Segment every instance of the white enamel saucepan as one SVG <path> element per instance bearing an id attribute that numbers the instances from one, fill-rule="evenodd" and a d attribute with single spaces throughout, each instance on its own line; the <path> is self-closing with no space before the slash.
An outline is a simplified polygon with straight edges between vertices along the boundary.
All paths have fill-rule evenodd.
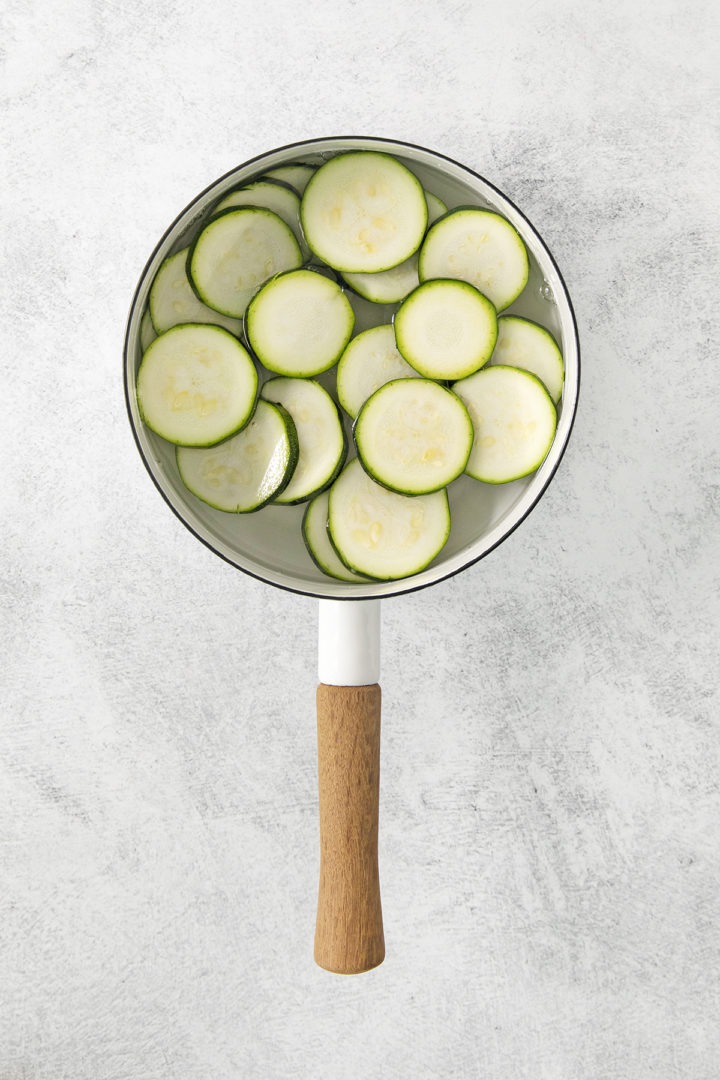
<path id="1" fill-rule="evenodd" d="M 503 541 L 531 511 L 546 489 L 563 455 L 573 424 L 579 389 L 579 353 L 576 323 L 566 287 L 551 254 L 528 220 L 502 193 L 473 171 L 438 153 L 406 143 L 362 137 L 337 137 L 311 140 L 273 150 L 236 167 L 197 196 L 175 219 L 155 248 L 138 283 L 128 321 L 125 348 L 125 386 L 129 416 L 140 455 L 161 494 L 186 527 L 216 553 L 242 571 L 272 585 L 319 598 L 319 686 L 317 695 L 321 853 L 315 945 L 315 961 L 327 970 L 354 974 L 377 966 L 385 956 L 377 858 L 380 714 L 379 659 L 380 600 L 432 585 L 472 565 Z M 514 225 L 524 240 L 530 259 L 529 283 L 509 311 L 536 321 L 551 331 L 561 347 L 566 367 L 555 442 L 537 472 L 506 485 L 485 485 L 463 475 L 448 489 L 452 525 L 449 540 L 438 557 L 424 571 L 403 580 L 350 584 L 325 576 L 310 560 L 300 532 L 304 506 L 268 506 L 254 514 L 226 514 L 196 499 L 180 481 L 173 448 L 141 422 L 134 386 L 142 353 L 141 326 L 152 282 L 163 260 L 189 243 L 224 194 L 283 164 L 300 161 L 316 165 L 345 150 L 374 150 L 389 153 L 408 166 L 428 190 L 449 206 L 473 205 L 498 211 Z M 394 309 L 351 297 L 356 313 L 356 332 L 389 319 Z"/>

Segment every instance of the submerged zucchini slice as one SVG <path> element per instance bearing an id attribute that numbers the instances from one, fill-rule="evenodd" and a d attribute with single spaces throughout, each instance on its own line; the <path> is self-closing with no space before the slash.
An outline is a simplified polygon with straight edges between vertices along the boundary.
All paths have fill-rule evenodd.
<path id="1" fill-rule="evenodd" d="M 291 189 L 283 182 L 272 180 L 261 180 L 230 192 L 214 209 L 215 214 L 227 209 L 251 206 L 265 208 L 277 214 L 291 229 L 302 251 L 304 244 L 299 214 L 300 206 L 300 197 L 296 191 Z"/>
<path id="2" fill-rule="evenodd" d="M 328 526 L 332 542 L 343 562 L 356 572 L 381 580 L 393 580 L 416 574 L 426 567 L 445 545 L 450 531 L 450 516 L 447 495 L 444 490 L 427 495 L 410 497 L 389 491 L 371 479 L 356 458 L 348 464 L 330 489 L 329 497 Z"/>
<path id="3" fill-rule="evenodd" d="M 382 386 L 395 379 L 421 377 L 418 372 L 407 363 L 397 349 L 392 325 L 386 324 L 363 331 L 350 341 L 338 363 L 337 372 L 337 394 L 341 405 L 351 418 L 355 418 L 367 399 Z"/>
<path id="4" fill-rule="evenodd" d="M 302 198 L 301 219 L 305 237 L 312 251 L 331 266 L 342 272 L 374 273 L 395 266 L 411 256 L 421 243 L 427 225 L 427 206 L 422 187 L 414 175 L 403 165 L 389 155 L 370 151 L 356 151 L 338 155 L 321 166 L 311 179 Z"/>
<path id="5" fill-rule="evenodd" d="M 141 349 L 144 353 L 149 346 L 155 339 L 157 335 L 151 319 L 149 308 L 147 308 L 142 317 L 140 328 L 140 341 Z"/>
<path id="6" fill-rule="evenodd" d="M 418 256 L 417 252 L 394 268 L 374 274 L 355 274 L 346 272 L 342 276 L 347 286 L 360 296 L 373 303 L 388 304 L 400 302 L 419 285 L 418 268 Z"/>
<path id="7" fill-rule="evenodd" d="M 210 308 L 199 299 L 192 287 L 187 275 L 188 247 L 165 259 L 154 280 L 150 291 L 149 304 L 150 315 L 157 334 L 161 334 L 175 326 L 185 323 L 204 323 L 218 325 L 238 337 L 242 334 L 242 320 L 229 318 Z"/>
<path id="8" fill-rule="evenodd" d="M 427 494 L 445 488 L 465 470 L 473 443 L 473 428 L 467 409 L 459 398 L 449 390 L 435 382 L 423 379 L 401 379 L 390 382 L 376 391 L 362 407 L 354 425 L 354 439 L 362 466 L 375 480 L 394 491 L 409 495 Z"/>
<path id="9" fill-rule="evenodd" d="M 415 288 L 419 285 L 418 266 L 418 252 L 416 251 L 409 259 L 388 270 L 372 274 L 347 273 L 343 275 L 346 284 L 356 293 L 371 302 L 384 304 L 400 302 Z M 428 227 L 448 210 L 446 205 L 430 192 L 424 191 L 428 212 Z"/>
<path id="10" fill-rule="evenodd" d="M 447 213 L 448 208 L 444 201 L 425 189 L 424 193 L 427 205 L 428 215 L 427 227 L 429 228 L 434 222 Z"/>
<path id="11" fill-rule="evenodd" d="M 279 275 L 266 284 L 251 301 L 246 314 L 246 331 L 250 346 L 266 368 L 278 374 L 307 377 L 326 371 L 336 363 L 352 335 L 355 317 L 352 307 L 339 285 L 316 271 L 300 269 Z"/>
<path id="12" fill-rule="evenodd" d="M 281 407 L 260 400 L 252 419 L 239 433 L 217 446 L 205 448 L 178 447 L 176 451 L 178 470 L 185 486 L 205 503 L 225 512 L 244 513 L 256 511 L 281 492 L 290 480 L 298 460 L 298 441 L 292 417 Z"/>
<path id="13" fill-rule="evenodd" d="M 455 280 L 432 280 L 421 285 L 408 296 L 394 316 L 394 325 L 397 347 L 408 362 L 425 377 L 437 379 L 460 379 L 476 371 L 491 357 L 497 336 L 497 319 L 494 307 L 484 295 L 468 283 Z"/>
<path id="14" fill-rule="evenodd" d="M 347 447 L 344 429 L 335 403 L 326 390 L 315 381 L 297 378 L 278 377 L 267 381 L 262 390 L 262 399 L 282 405 L 291 415 L 296 427 L 299 445 L 299 458 L 289 485 L 272 501 L 283 504 L 293 504 L 305 501 L 326 488 L 333 480 L 344 463 Z"/>
<path id="15" fill-rule="evenodd" d="M 199 235 L 190 251 L 188 264 L 191 283 L 202 301 L 213 309 L 233 318 L 242 318 L 251 298 L 262 284 L 277 273 L 299 267 L 303 260 L 297 241 L 291 229 L 278 215 L 267 209 L 247 207 L 227 210 L 212 218 Z"/>
<path id="16" fill-rule="evenodd" d="M 156 433 L 172 443 L 188 446 L 209 446 L 217 443 L 243 428 L 250 419 L 256 404 L 258 381 L 256 368 L 246 349 L 226 330 L 215 326 L 189 324 L 176 327 L 159 336 L 144 353 L 138 372 L 137 383 L 138 403 L 143 420 Z"/>
<path id="17" fill-rule="evenodd" d="M 553 441 L 557 420 L 555 407 L 543 383 L 534 374 L 514 368 L 497 365 L 488 367 L 453 385 L 453 390 L 466 404 L 475 432 L 473 448 L 465 471 L 474 478 L 492 484 L 506 483 L 535 471 L 543 462 Z"/>
<path id="18" fill-rule="evenodd" d="M 556 405 L 562 394 L 564 378 L 564 367 L 562 353 L 549 331 L 532 321 L 515 316 L 501 316 L 498 322 L 498 339 L 492 356 L 488 366 L 501 365 L 523 369 L 535 375 L 542 381 Z"/>
<path id="19" fill-rule="evenodd" d="M 329 494 L 327 490 L 315 497 L 308 505 L 303 518 L 302 527 L 303 537 L 310 556 L 319 569 L 331 577 L 347 582 L 360 582 L 368 580 L 361 575 L 356 574 L 345 566 L 339 557 L 331 542 L 328 531 L 328 512 Z"/>
<path id="20" fill-rule="evenodd" d="M 419 277 L 421 282 L 438 278 L 454 278 L 468 282 L 489 298 L 498 311 L 503 310 L 515 300 L 527 283 L 529 272 L 529 261 L 523 241 L 512 225 L 497 213 L 476 208 L 459 208 L 440 219 L 428 231 L 419 254 Z"/>
<path id="21" fill-rule="evenodd" d="M 291 186 L 298 194 L 302 195 L 317 166 L 301 163 L 292 163 L 268 170 L 261 179 L 268 178 L 278 180 Z"/>

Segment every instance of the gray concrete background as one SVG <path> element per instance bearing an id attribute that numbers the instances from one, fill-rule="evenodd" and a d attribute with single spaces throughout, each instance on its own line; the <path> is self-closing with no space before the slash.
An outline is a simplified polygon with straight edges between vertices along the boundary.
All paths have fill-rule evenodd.
<path id="1" fill-rule="evenodd" d="M 513 2 L 502 5 L 352 2 L 181 3 L 7 0 L 2 23 L 4 183 L 2 209 L 2 723 L 0 727 L 0 1080 L 197 1080 L 235 1078 L 496 1078 L 500 1080 L 716 1080 L 720 1069 L 717 627 L 718 415 L 718 14 L 707 2 Z M 381 865 L 388 957 L 373 974 L 345 979 L 320 971 L 311 962 L 317 870 L 314 714 L 316 606 L 243 577 L 195 541 L 168 511 L 143 470 L 125 419 L 119 356 L 132 289 L 156 237 L 199 189 L 249 156 L 298 138 L 343 133 L 382 135 L 418 142 L 466 162 L 501 188 L 529 215 L 557 258 L 577 308 L 584 362 L 580 410 L 568 453 L 543 503 L 504 545 L 460 578 L 385 605 Z"/>

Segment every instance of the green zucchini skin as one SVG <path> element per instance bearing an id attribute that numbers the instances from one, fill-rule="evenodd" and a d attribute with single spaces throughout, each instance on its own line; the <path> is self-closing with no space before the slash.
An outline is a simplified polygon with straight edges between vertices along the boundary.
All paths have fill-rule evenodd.
<path id="1" fill-rule="evenodd" d="M 419 249 L 414 254 L 394 268 L 379 273 L 369 274 L 354 274 L 346 272 L 343 276 L 343 282 L 352 292 L 370 302 L 383 305 L 401 303 L 419 284 L 418 267 Z M 424 189 L 428 215 L 427 228 L 447 212 L 447 205 L 430 192 Z M 402 271 L 402 275 L 398 281 L 398 271 Z"/>
<path id="2" fill-rule="evenodd" d="M 140 337 L 141 350 L 144 353 L 157 336 L 157 332 L 152 321 L 149 305 L 144 312 L 141 320 Z"/>
<path id="3" fill-rule="evenodd" d="M 303 269 L 318 273 L 339 285 L 342 287 L 344 283 L 339 273 L 327 264 L 312 261 L 304 265 Z"/>
<path id="4" fill-rule="evenodd" d="M 299 246 L 304 262 L 310 258 L 310 252 L 305 242 L 300 221 L 300 206 L 301 196 L 292 186 L 278 179 L 266 177 L 248 183 L 224 194 L 215 206 L 211 220 L 228 209 L 252 208 L 268 210 L 282 219 L 292 231 Z M 284 192 L 284 198 L 279 206 L 277 199 Z M 227 206 L 228 200 L 233 200 Z"/>
<path id="5" fill-rule="evenodd" d="M 290 453 L 288 464 L 285 474 L 278 488 L 262 503 L 255 509 L 258 510 L 276 499 L 284 492 L 291 480 L 299 458 L 299 440 L 295 423 L 289 412 L 281 405 L 277 403 L 268 403 L 273 405 L 283 418 L 288 434 Z M 260 400 L 258 392 L 258 401 Z"/>
<path id="6" fill-rule="evenodd" d="M 428 210 L 422 186 L 417 178 L 404 164 L 390 154 L 374 151 L 354 150 L 339 154 L 325 162 L 311 178 L 303 195 L 300 212 L 301 224 L 306 241 L 311 251 L 322 261 L 327 263 L 342 274 L 346 272 L 352 273 L 379 272 L 393 268 L 406 260 L 420 248 L 427 228 Z M 328 229 L 319 228 L 313 218 L 317 208 L 314 204 L 320 197 L 321 186 L 329 183 L 328 178 L 339 174 L 341 179 L 335 183 L 342 190 L 342 170 L 351 158 L 371 168 L 371 160 L 392 163 L 392 169 L 397 171 L 398 181 L 417 194 L 417 225 L 407 227 L 408 239 L 401 249 L 392 253 L 378 254 L 372 257 L 372 251 L 366 252 L 364 258 L 358 253 L 336 257 L 330 254 L 333 243 L 327 239 Z M 340 247 L 348 245 L 341 239 L 339 243 Z M 348 265 L 348 257 L 356 261 Z"/>
<path id="7" fill-rule="evenodd" d="M 230 508 L 219 504 L 201 494 L 190 485 L 184 473 L 182 464 L 183 452 L 194 448 L 176 446 L 176 463 L 180 477 L 187 488 L 194 496 L 213 508 L 225 513 L 244 514 L 256 513 L 270 502 L 283 491 L 291 479 L 299 457 L 299 446 L 295 424 L 289 413 L 281 406 L 275 403 L 263 402 L 261 403 L 279 414 L 283 422 L 287 437 L 288 451 L 288 458 L 282 479 L 279 485 L 264 498 L 260 499 L 251 506 Z M 244 427 L 240 432 L 236 432 L 231 438 L 241 435 L 248 429 Z"/>
<path id="8" fill-rule="evenodd" d="M 538 377 L 545 385 L 556 407 L 561 399 L 564 385 L 564 359 L 558 343 L 548 329 L 535 321 L 527 318 L 509 314 L 500 316 L 498 320 L 498 338 L 494 352 L 487 366 L 505 365 L 529 371 Z M 537 341 L 545 355 L 543 364 L 537 365 L 537 356 L 533 357 L 533 364 L 526 362 L 522 363 L 515 357 L 502 358 L 503 347 L 507 340 L 505 336 L 506 331 L 512 333 L 519 330 L 521 334 L 529 330 L 532 335 L 537 335 Z M 553 366 L 554 370 L 548 371 L 548 362 Z"/>
<path id="9" fill-rule="evenodd" d="M 492 382 L 504 377 L 503 372 L 521 388 L 532 389 L 536 411 L 535 426 L 542 418 L 541 411 L 545 413 L 545 419 L 549 420 L 546 441 L 536 453 L 534 458 L 521 467 L 512 470 L 508 468 L 500 475 L 478 465 L 475 459 L 475 444 L 466 469 L 466 474 L 483 483 L 494 485 L 509 483 L 534 473 L 542 465 L 554 441 L 557 422 L 557 409 L 543 382 L 534 374 L 525 370 L 504 365 L 492 365 L 484 368 L 470 376 L 453 384 L 453 390 L 463 401 L 472 419 L 479 382 L 490 383 L 490 396 L 492 396 Z M 482 438 L 482 428 L 473 420 L 476 438 Z M 487 401 L 483 405 L 483 415 L 487 414 Z M 505 440 L 503 446 L 507 452 Z"/>
<path id="10" fill-rule="evenodd" d="M 222 202 L 231 196 L 252 189 L 256 184 L 265 183 L 279 187 L 298 195 L 297 191 L 293 186 L 282 180 L 268 175 L 263 175 L 247 182 L 241 186 L 232 188 L 224 193 L 216 202 L 215 207 L 221 206 Z M 212 216 L 222 212 L 230 208 L 213 209 Z M 238 204 L 241 205 L 255 205 L 253 204 Z"/>
<path id="11" fill-rule="evenodd" d="M 346 462 L 348 453 L 348 441 L 344 426 L 341 417 L 339 416 L 342 432 L 342 450 L 332 475 L 321 485 L 314 490 L 300 498 L 288 502 L 278 503 L 278 505 L 294 506 L 303 504 L 313 499 L 320 494 L 331 488 L 333 484 L 341 472 Z M 284 486 L 283 491 L 289 481 L 290 477 Z"/>
<path id="12" fill-rule="evenodd" d="M 473 444 L 473 425 L 466 405 L 452 390 L 432 379 L 394 379 L 379 388 L 365 403 L 356 417 L 352 427 L 354 443 L 360 465 L 370 478 L 389 491 L 410 497 L 432 494 L 447 487 L 465 471 Z M 438 401 L 443 402 L 441 395 L 447 395 L 447 404 L 465 423 L 466 445 L 461 447 L 453 468 L 436 482 L 426 486 L 409 487 L 389 481 L 387 474 L 383 475 L 382 468 L 370 461 L 363 433 L 363 427 L 370 413 L 388 393 L 395 395 L 404 393 L 406 388 L 411 394 L 423 393 L 425 388 L 434 394 L 438 392 Z"/>
<path id="13" fill-rule="evenodd" d="M 286 241 L 290 237 L 294 250 L 294 265 L 286 265 L 265 280 L 270 280 L 278 273 L 301 268 L 305 260 L 303 256 L 297 238 L 288 224 L 278 215 L 264 207 L 242 206 L 244 207 L 229 207 L 211 216 L 189 246 L 186 267 L 187 276 L 193 290 L 200 301 L 208 307 L 219 312 L 227 317 L 242 320 L 251 298 L 239 314 L 220 309 L 209 302 L 209 298 L 204 296 L 195 279 L 193 272 L 193 264 L 198 246 L 208 228 L 216 224 L 225 216 L 247 212 L 253 212 L 271 216 L 287 231 Z M 261 287 L 267 282 L 263 281 L 257 288 Z"/>
<path id="14" fill-rule="evenodd" d="M 158 318 L 158 295 L 157 290 L 160 285 L 162 275 L 166 273 L 173 261 L 182 258 L 182 250 L 166 258 L 158 270 L 150 290 L 148 308 L 150 318 L 157 335 L 161 334 L 177 325 L 192 323 L 206 323 L 210 325 L 217 325 L 226 330 L 235 336 L 240 338 L 241 328 L 240 320 L 229 318 L 209 307 L 201 300 L 189 276 L 189 250 L 185 257 L 184 264 L 184 277 L 192 295 L 197 302 L 197 307 L 182 317 L 168 321 L 166 316 L 165 322 L 161 323 Z"/>
<path id="15" fill-rule="evenodd" d="M 361 583 L 368 580 L 365 576 L 357 575 L 343 563 L 334 547 L 327 527 L 328 493 L 327 489 L 310 500 L 303 516 L 301 531 L 306 548 L 310 557 L 317 567 L 325 574 L 335 579 L 350 583 Z M 323 533 L 329 552 L 324 561 L 321 553 L 316 548 L 316 543 L 311 535 L 314 519 L 318 512 L 322 512 L 324 517 Z M 328 557 L 331 561 L 333 556 L 338 560 L 339 566 L 333 568 L 328 561 Z"/>
<path id="16" fill-rule="evenodd" d="M 341 553 L 334 540 L 328 524 L 328 537 L 331 545 L 338 558 L 348 571 L 371 582 L 394 580 L 393 578 L 385 578 L 374 576 L 366 571 L 361 572 L 351 565 Z M 350 465 L 354 459 L 346 462 L 346 466 Z"/>
<path id="17" fill-rule="evenodd" d="M 336 389 L 340 404 L 349 417 L 354 420 L 365 402 L 377 389 L 394 379 L 423 377 L 398 353 L 392 323 L 372 327 L 359 333 L 350 341 L 338 362 L 336 376 Z"/>
<path id="18" fill-rule="evenodd" d="M 257 369 L 250 354 L 238 339 L 224 328 L 212 324 L 198 323 L 186 323 L 173 327 L 155 339 L 143 355 L 136 378 L 139 411 L 144 423 L 158 435 L 166 441 L 175 445 L 199 448 L 206 448 L 218 445 L 237 434 L 252 420 L 256 409 L 260 391 Z M 184 331 L 194 329 L 221 335 L 239 349 L 241 354 L 252 366 L 252 400 L 248 402 L 246 411 L 236 425 L 219 436 L 208 439 L 185 441 L 176 434 L 172 434 L 167 430 L 160 430 L 149 416 L 144 390 L 141 386 L 146 365 L 153 364 L 157 349 L 164 346 L 172 335 L 176 337 Z"/>
<path id="19" fill-rule="evenodd" d="M 265 383 L 261 392 L 262 399 L 276 404 L 284 404 L 276 400 L 277 396 L 283 397 L 282 386 L 279 392 L 273 390 L 273 384 L 282 383 L 295 383 L 299 386 L 306 384 L 315 388 L 312 393 L 320 392 L 318 401 L 322 402 L 322 407 L 329 410 L 327 415 L 333 417 L 335 422 L 331 424 L 333 437 L 339 435 L 339 443 L 337 457 L 332 460 L 332 471 L 325 474 L 321 482 L 309 490 L 305 490 L 296 498 L 291 499 L 279 496 L 274 501 L 276 505 L 289 506 L 299 505 L 311 500 L 331 486 L 343 468 L 348 452 L 348 440 L 340 411 L 337 404 L 325 388 L 315 380 L 288 376 L 276 376 Z M 298 441 L 302 453 L 302 430 L 298 430 Z"/>
<path id="20" fill-rule="evenodd" d="M 481 291 L 466 281 L 452 278 L 434 278 L 423 282 L 407 296 L 393 316 L 393 325 L 398 350 L 407 362 L 425 378 L 441 381 L 448 380 L 454 381 L 468 376 L 483 367 L 490 359 L 497 340 L 497 315 L 494 305 Z M 435 306 L 435 327 L 445 313 L 443 309 L 459 302 L 467 308 L 461 313 L 467 324 L 471 319 L 479 316 L 481 324 L 470 338 L 474 345 L 474 355 L 468 356 L 463 365 L 451 370 L 437 363 L 437 347 L 428 344 L 428 334 L 423 341 L 419 341 L 419 332 L 428 322 L 427 309 Z M 441 351 L 444 363 L 452 347 L 448 345 Z M 438 303 L 442 293 L 447 297 L 443 305 Z"/>
<path id="21" fill-rule="evenodd" d="M 282 376 L 293 378 L 310 378 L 323 373 L 335 366 L 351 338 L 356 315 L 340 285 L 332 277 L 303 268 L 278 273 L 260 288 L 247 306 L 244 319 L 244 333 L 253 351 L 265 368 Z M 322 323 L 323 329 L 313 337 L 314 318 Z M 308 337 L 314 348 L 303 348 Z M 288 325 L 293 322 L 292 334 L 288 335 Z M 309 316 L 312 324 L 305 325 Z"/>
<path id="22" fill-rule="evenodd" d="M 270 170 L 267 174 L 263 174 L 259 179 L 266 180 L 274 180 L 285 184 L 290 187 L 301 197 L 312 176 L 319 166 L 315 164 L 311 164 L 303 162 L 289 162 Z M 293 172 L 293 178 L 299 183 L 294 183 L 289 179 L 272 175 L 277 172 L 284 172 L 286 175 L 291 169 Z"/>
<path id="23" fill-rule="evenodd" d="M 444 277 L 466 281 L 487 296 L 499 313 L 509 307 L 522 292 L 528 281 L 530 265 L 526 246 L 517 230 L 508 219 L 496 211 L 476 206 L 463 205 L 454 208 L 435 221 L 427 231 L 420 249 L 418 268 L 420 283 Z M 504 247 L 503 262 L 507 261 L 509 251 L 514 251 L 518 264 L 512 287 L 498 288 L 497 284 L 490 286 L 483 274 L 488 262 L 487 257 L 478 257 L 471 272 L 453 272 L 445 264 L 439 269 L 431 264 L 438 257 L 433 247 L 441 242 L 439 238 L 453 218 L 464 216 L 468 219 L 464 223 L 471 228 L 470 214 L 478 227 L 482 228 L 486 225 L 495 229 L 501 222 Z"/>
<path id="24" fill-rule="evenodd" d="M 352 459 L 346 466 L 341 475 L 330 490 L 328 529 L 330 539 L 342 562 L 353 572 L 376 581 L 398 580 L 417 574 L 427 567 L 445 546 L 450 533 L 451 523 L 447 490 L 443 489 L 417 498 L 411 498 L 384 488 L 365 473 L 357 459 Z M 342 519 L 343 515 L 337 512 L 336 502 L 343 498 L 342 484 L 356 486 L 361 483 L 366 489 L 366 494 L 373 493 L 371 497 L 375 498 L 383 492 L 382 498 L 405 501 L 393 504 L 402 506 L 405 512 L 413 505 L 417 507 L 425 501 L 425 508 L 432 506 L 436 512 L 441 505 L 440 522 L 442 532 L 435 535 L 432 545 L 421 558 L 420 562 L 401 567 L 401 572 L 383 573 L 379 567 L 363 566 L 344 549 L 333 529 L 333 519 L 336 519 L 335 531 L 342 531 L 337 522 L 338 517 Z"/>

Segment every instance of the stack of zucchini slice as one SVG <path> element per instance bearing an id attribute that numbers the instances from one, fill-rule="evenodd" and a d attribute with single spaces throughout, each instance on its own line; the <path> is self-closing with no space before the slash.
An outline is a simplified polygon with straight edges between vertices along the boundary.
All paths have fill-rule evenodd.
<path id="1" fill-rule="evenodd" d="M 179 475 L 191 494 L 225 513 L 249 513 L 267 505 L 307 504 L 301 528 L 309 554 L 323 572 L 346 583 L 403 578 L 419 572 L 439 554 L 451 533 L 447 487 L 464 473 L 487 484 L 507 483 L 538 469 L 553 442 L 564 374 L 561 351 L 547 329 L 506 310 L 521 295 L 530 275 L 527 251 L 517 231 L 502 215 L 476 206 L 449 209 L 400 162 L 384 152 L 356 151 L 338 154 L 321 165 L 294 163 L 273 169 L 220 200 L 189 246 L 167 257 L 154 279 L 141 329 L 143 353 L 136 382 L 142 420 L 158 435 L 175 445 Z M 356 317 L 347 290 L 378 306 L 378 325 L 353 336 Z"/>

